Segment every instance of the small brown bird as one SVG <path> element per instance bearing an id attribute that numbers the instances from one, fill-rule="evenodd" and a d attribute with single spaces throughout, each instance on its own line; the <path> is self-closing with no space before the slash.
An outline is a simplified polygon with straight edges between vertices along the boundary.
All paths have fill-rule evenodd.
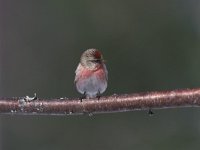
<path id="1" fill-rule="evenodd" d="M 75 81 L 74 81 L 78 92 L 79 92 L 85 96 L 83 97 L 89 98 L 93 98 L 97 97 L 99 98 L 102 93 L 106 90 L 107 86 L 108 76 L 108 72 L 106 66 L 104 62 L 105 62 L 101 53 L 99 50 L 92 48 L 93 49 L 89 49 L 84 52 L 83 53 L 80 59 L 80 63 L 79 63 L 77 68 L 75 72 Z"/>

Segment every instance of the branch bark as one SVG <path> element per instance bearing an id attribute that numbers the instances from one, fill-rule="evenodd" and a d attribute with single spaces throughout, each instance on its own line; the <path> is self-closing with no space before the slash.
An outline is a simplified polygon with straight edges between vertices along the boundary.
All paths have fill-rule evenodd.
<path id="1" fill-rule="evenodd" d="M 100 100 L 96 99 L 88 99 L 90 100 L 85 99 L 81 103 L 79 99 L 38 99 L 31 101 L 26 98 L 0 98 L 0 114 L 7 114 L 40 115 L 67 115 L 90 114 L 104 113 L 117 112 L 121 112 L 139 110 L 160 109 L 178 107 L 189 107 L 200 106 L 200 89 L 186 89 L 184 90 L 176 90 L 170 91 L 152 92 L 129 94 L 117 95 L 115 94 L 111 96 L 101 97 Z"/>

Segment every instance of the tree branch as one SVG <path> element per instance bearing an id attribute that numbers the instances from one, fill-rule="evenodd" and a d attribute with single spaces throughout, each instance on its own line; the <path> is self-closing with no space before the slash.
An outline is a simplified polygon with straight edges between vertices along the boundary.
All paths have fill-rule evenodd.
<path id="1" fill-rule="evenodd" d="M 165 91 L 157 92 L 150 92 L 134 94 L 115 95 L 103 97 L 100 98 L 100 100 L 96 99 L 88 99 L 90 100 L 85 99 L 81 103 L 79 99 L 38 99 L 34 100 L 28 97 L 20 98 L 0 98 L 0 114 L 6 114 L 41 115 L 60 115 L 95 114 L 100 113 L 121 112 L 139 110 L 160 109 L 169 108 L 176 107 L 174 108 L 181 107 L 187 107 L 200 106 L 200 89 L 186 89 L 184 90 Z"/>

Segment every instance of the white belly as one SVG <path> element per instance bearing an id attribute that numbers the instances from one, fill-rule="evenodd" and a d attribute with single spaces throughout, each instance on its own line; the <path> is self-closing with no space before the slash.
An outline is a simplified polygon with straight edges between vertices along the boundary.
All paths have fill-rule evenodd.
<path id="1" fill-rule="evenodd" d="M 81 80 L 77 81 L 77 82 L 76 86 L 78 91 L 83 94 L 86 92 L 86 96 L 89 98 L 93 98 L 97 96 L 97 94 L 101 94 L 102 93 L 106 90 L 107 86 L 107 82 L 106 78 L 105 80 L 102 80 L 98 78 L 94 75 L 92 75 L 92 76 L 86 79 L 83 79 L 80 81 Z"/>

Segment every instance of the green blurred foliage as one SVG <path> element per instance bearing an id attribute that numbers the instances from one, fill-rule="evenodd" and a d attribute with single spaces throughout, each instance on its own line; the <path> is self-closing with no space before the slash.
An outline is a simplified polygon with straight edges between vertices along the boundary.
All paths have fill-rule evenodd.
<path id="1" fill-rule="evenodd" d="M 0 0 L 0 70 L 1 96 L 6 97 L 31 95 L 35 92 L 41 97 L 49 98 L 62 97 L 75 97 L 79 96 L 74 87 L 73 83 L 75 70 L 82 52 L 89 48 L 97 48 L 101 50 L 106 60 L 109 73 L 109 85 L 105 95 L 116 93 L 127 93 L 185 88 L 197 88 L 200 84 L 200 53 L 199 48 L 200 32 L 200 23 L 199 14 L 200 2 L 195 0 L 155 0 L 151 1 L 143 0 L 115 0 L 106 1 L 78 0 L 74 1 L 64 0 L 43 0 L 39 1 L 33 0 Z M 18 149 L 22 150 L 27 149 L 31 150 L 76 149 L 116 150 L 127 149 L 153 150 L 160 149 L 164 150 L 173 149 L 183 150 L 190 149 L 199 149 L 200 131 L 199 108 L 187 108 L 183 109 L 156 110 L 154 117 L 149 117 L 145 111 L 89 116 L 60 117 L 56 116 L 1 116 L 0 136 L 1 148 L 5 150 Z"/>

